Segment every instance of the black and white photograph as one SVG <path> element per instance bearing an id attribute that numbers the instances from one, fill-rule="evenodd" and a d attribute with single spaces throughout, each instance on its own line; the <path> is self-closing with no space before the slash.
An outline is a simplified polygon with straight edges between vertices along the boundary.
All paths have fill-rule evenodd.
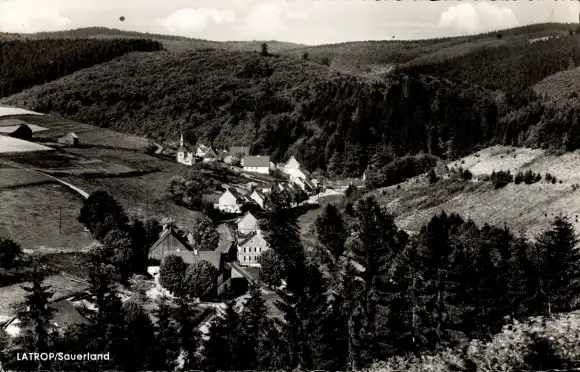
<path id="1" fill-rule="evenodd" d="M 554 372 L 580 371 L 580 0 L 449 0 L 0 0 L 0 372 L 19 371 L 122 372 L 159 371 Z"/>

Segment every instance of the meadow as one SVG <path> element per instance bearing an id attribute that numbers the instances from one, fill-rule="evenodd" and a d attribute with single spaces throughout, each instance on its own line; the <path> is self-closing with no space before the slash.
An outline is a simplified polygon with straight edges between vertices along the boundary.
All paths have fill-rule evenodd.
<path id="1" fill-rule="evenodd" d="M 82 203 L 82 198 L 61 185 L 32 185 L 27 187 L 0 191 L 0 236 L 12 239 L 23 248 L 36 251 L 51 250 L 76 251 L 90 246 L 93 242 L 77 219 Z"/>
<path id="2" fill-rule="evenodd" d="M 49 151 L 53 150 L 52 148 L 45 146 L 40 145 L 35 143 L 22 140 L 15 138 L 0 135 L 0 153 L 18 153 L 22 152 Z"/>
<path id="3" fill-rule="evenodd" d="M 3 189 L 15 188 L 24 187 L 31 185 L 36 185 L 50 183 L 55 183 L 56 181 L 46 176 L 36 172 L 20 169 L 15 168 L 5 167 L 0 164 L 0 190 Z"/>

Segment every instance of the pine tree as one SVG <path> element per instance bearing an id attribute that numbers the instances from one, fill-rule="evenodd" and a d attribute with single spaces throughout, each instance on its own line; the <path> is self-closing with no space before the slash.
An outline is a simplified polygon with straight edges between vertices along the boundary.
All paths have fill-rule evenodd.
<path id="1" fill-rule="evenodd" d="M 135 370 L 147 370 L 151 369 L 156 346 L 155 331 L 151 320 L 141 305 L 132 301 L 128 301 L 123 304 L 125 315 L 125 336 L 127 340 L 122 351 L 122 370 L 128 371 Z"/>
<path id="2" fill-rule="evenodd" d="M 195 327 L 195 320 L 199 315 L 199 309 L 194 305 L 181 298 L 177 298 L 177 304 L 176 321 L 179 327 L 179 332 L 178 336 L 180 351 L 183 358 L 183 370 L 190 370 L 199 365 L 196 355 L 197 350 L 200 343 L 201 336 L 199 332 Z"/>
<path id="3" fill-rule="evenodd" d="M 209 330 L 210 335 L 208 340 L 204 344 L 204 370 L 211 371 L 221 371 L 237 369 L 236 365 L 238 360 L 237 350 L 238 346 L 238 342 L 254 342 L 257 340 L 249 339 L 239 339 L 238 329 L 239 331 L 240 319 L 235 307 L 235 301 L 231 301 L 227 303 L 224 314 L 217 314 L 211 323 Z"/>
<path id="4" fill-rule="evenodd" d="M 324 246 L 325 246 L 335 259 L 337 259 L 344 253 L 346 239 L 348 235 L 344 220 L 335 204 L 328 204 L 317 218 L 315 224 L 318 241 Z"/>
<path id="5" fill-rule="evenodd" d="M 566 218 L 557 216 L 551 229 L 538 236 L 536 247 L 536 253 L 540 259 L 536 264 L 541 291 L 546 302 L 547 312 L 564 311 L 569 311 L 575 306 L 580 295 L 580 253 L 577 249 L 578 241 L 572 225 Z"/>
<path id="6" fill-rule="evenodd" d="M 388 304 L 389 294 L 384 292 L 384 285 L 389 282 L 392 268 L 396 258 L 402 251 L 406 243 L 407 237 L 405 233 L 398 230 L 391 215 L 381 208 L 375 199 L 370 196 L 357 202 L 356 213 L 358 220 L 358 243 L 353 246 L 353 254 L 356 261 L 364 267 L 364 271 L 357 275 L 363 280 L 363 288 L 350 321 L 351 368 L 357 369 L 366 366 L 381 354 L 384 344 L 390 341 L 379 333 L 381 323 L 385 321 L 386 315 L 379 312 L 379 306 Z"/>
<path id="7" fill-rule="evenodd" d="M 48 289 L 51 287 L 43 285 L 44 279 L 43 275 L 34 275 L 32 282 L 32 287 L 22 287 L 27 293 L 23 304 L 23 308 L 19 310 L 17 315 L 20 322 L 19 326 L 21 330 L 17 342 L 26 352 L 46 352 L 50 347 L 52 343 L 49 331 L 54 310 L 50 307 L 49 300 L 53 293 Z M 49 366 L 49 362 L 38 361 L 31 364 L 37 364 L 37 368 L 41 368 L 45 369 Z"/>
<path id="8" fill-rule="evenodd" d="M 179 354 L 179 337 L 178 330 L 172 316 L 173 309 L 166 296 L 162 296 L 159 300 L 158 306 L 154 313 L 155 317 L 157 318 L 155 344 L 156 342 L 155 354 L 152 369 L 155 370 L 169 371 L 174 370 Z"/>

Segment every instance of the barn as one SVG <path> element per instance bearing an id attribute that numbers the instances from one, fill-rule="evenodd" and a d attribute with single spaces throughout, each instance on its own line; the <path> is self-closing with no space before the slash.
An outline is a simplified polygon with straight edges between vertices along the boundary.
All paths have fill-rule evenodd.
<path id="1" fill-rule="evenodd" d="M 33 136 L 33 132 L 31 128 L 27 125 L 20 125 L 17 127 L 10 133 L 9 134 L 11 137 L 23 140 L 28 140 L 28 141 L 32 140 Z"/>
<path id="2" fill-rule="evenodd" d="M 69 132 L 64 136 L 58 139 L 58 142 L 64 144 L 71 146 L 78 146 L 79 144 L 79 138 L 75 133 L 71 132 Z"/>

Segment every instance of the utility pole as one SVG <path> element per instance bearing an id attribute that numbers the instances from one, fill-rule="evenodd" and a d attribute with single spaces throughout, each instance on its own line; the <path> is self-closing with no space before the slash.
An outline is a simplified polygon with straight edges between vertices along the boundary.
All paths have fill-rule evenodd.
<path id="1" fill-rule="evenodd" d="M 59 206 L 59 234 L 63 233 L 62 232 L 62 208 L 63 207 Z"/>
<path id="2" fill-rule="evenodd" d="M 146 190 L 146 201 L 145 216 L 145 220 L 147 220 L 148 212 L 148 187 Z"/>

